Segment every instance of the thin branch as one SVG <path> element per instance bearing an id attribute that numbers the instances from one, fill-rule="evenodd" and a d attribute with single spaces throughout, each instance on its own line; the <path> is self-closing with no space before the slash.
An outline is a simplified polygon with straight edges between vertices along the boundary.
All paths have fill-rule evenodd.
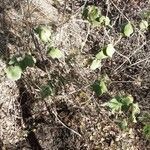
<path id="1" fill-rule="evenodd" d="M 72 132 L 80 137 L 82 137 L 82 135 L 77 132 L 66 125 L 60 120 L 56 111 L 52 111 L 52 112 L 55 116 L 58 121 L 66 128 Z"/>
<path id="2" fill-rule="evenodd" d="M 115 51 L 116 53 L 122 57 L 124 57 L 128 62 L 129 60 L 130 65 L 131 63 L 130 59 L 126 56 L 117 51 Z"/>
<path id="3" fill-rule="evenodd" d="M 145 42 L 138 48 L 128 57 L 129 59 L 138 51 L 147 43 Z M 127 61 L 126 59 L 121 65 L 114 70 L 112 71 L 115 72 L 123 66 Z"/>
<path id="4" fill-rule="evenodd" d="M 114 6 L 120 13 L 123 17 L 124 16 L 125 19 L 129 22 L 130 22 L 128 18 L 122 13 L 124 12 L 120 12 L 122 11 L 114 4 L 113 0 L 111 0 L 111 2 Z"/>

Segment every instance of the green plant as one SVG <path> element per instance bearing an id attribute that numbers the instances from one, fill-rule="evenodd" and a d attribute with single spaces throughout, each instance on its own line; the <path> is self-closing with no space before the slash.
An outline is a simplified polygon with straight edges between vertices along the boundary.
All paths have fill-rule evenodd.
<path id="1" fill-rule="evenodd" d="M 139 25 L 140 29 L 143 30 L 147 30 L 149 25 L 148 26 L 148 22 L 146 20 L 142 20 Z"/>
<path id="2" fill-rule="evenodd" d="M 92 86 L 94 92 L 95 91 L 96 94 L 98 95 L 102 95 L 102 94 L 107 92 L 107 90 L 108 92 L 107 87 L 104 81 L 102 80 L 97 80 L 97 82 L 96 80 Z"/>
<path id="3" fill-rule="evenodd" d="M 97 94 L 95 95 L 101 95 L 107 92 L 108 91 L 107 86 L 107 84 L 110 80 L 108 76 L 107 75 L 103 75 L 101 79 L 100 80 L 96 80 L 92 86 L 93 91 Z"/>
<path id="4" fill-rule="evenodd" d="M 111 25 L 110 24 L 110 20 L 107 16 L 103 16 L 101 13 L 101 12 L 98 7 L 97 7 L 93 5 L 91 6 L 87 6 L 84 10 L 82 15 L 84 19 L 88 20 L 91 24 L 91 25 L 95 27 L 98 26 L 102 25 L 107 26 Z"/>
<path id="5" fill-rule="evenodd" d="M 125 26 L 123 31 L 125 36 L 129 37 L 133 32 L 134 32 L 133 27 L 132 25 L 129 21 Z"/>
<path id="6" fill-rule="evenodd" d="M 100 52 L 96 54 L 95 58 L 92 62 L 90 68 L 92 70 L 94 70 L 100 67 L 101 67 L 101 61 L 104 59 L 109 57 L 110 59 L 112 57 L 115 52 L 115 50 L 113 46 L 113 44 L 109 44 L 104 48 L 100 51 Z"/>
<path id="7" fill-rule="evenodd" d="M 19 66 L 23 69 L 21 70 L 24 70 L 28 67 L 33 67 L 36 62 L 36 60 L 33 56 L 29 54 L 25 54 L 24 58 L 18 62 Z"/>
<path id="8" fill-rule="evenodd" d="M 21 78 L 22 70 L 19 66 L 10 66 L 6 68 L 5 71 L 7 76 L 10 80 L 15 81 Z"/>
<path id="9" fill-rule="evenodd" d="M 150 114 L 149 113 L 146 113 L 142 114 L 139 118 L 140 121 L 143 125 L 143 133 L 146 138 L 150 140 Z"/>
<path id="10" fill-rule="evenodd" d="M 40 26 L 35 29 L 35 33 L 38 34 L 38 35 L 41 40 L 42 41 L 47 44 L 48 50 L 47 48 L 47 52 L 48 56 L 49 56 L 54 59 L 56 58 L 59 59 L 63 57 L 64 55 L 64 53 L 60 50 L 59 49 L 54 47 L 52 42 L 51 40 L 52 32 L 51 27 L 45 26 Z"/>
<path id="11" fill-rule="evenodd" d="M 33 56 L 29 54 L 25 54 L 25 56 L 23 57 L 20 56 L 16 57 L 17 56 L 11 57 L 13 58 L 9 61 L 8 66 L 5 70 L 7 77 L 12 80 L 15 81 L 21 78 L 21 75 L 26 68 L 29 67 L 33 67 L 36 61 L 34 57 Z"/>
<path id="12" fill-rule="evenodd" d="M 52 31 L 50 27 L 46 26 L 40 26 L 36 28 L 35 31 L 38 35 L 41 40 L 46 43 L 49 42 L 50 42 L 51 38 Z"/>
<path id="13" fill-rule="evenodd" d="M 107 106 L 111 111 L 113 114 L 117 114 L 117 113 L 121 114 L 123 113 L 125 117 L 125 118 L 120 116 L 120 120 L 124 120 L 124 123 L 122 124 L 118 124 L 121 126 L 127 126 L 127 124 L 134 123 L 138 122 L 137 121 L 136 118 L 139 113 L 140 113 L 140 109 L 138 105 L 138 103 L 134 103 L 133 101 L 133 97 L 130 95 L 118 95 L 113 98 L 108 102 L 104 103 L 103 106 Z"/>
<path id="14" fill-rule="evenodd" d="M 48 56 L 52 57 L 53 59 L 57 58 L 58 59 L 63 57 L 64 55 L 62 51 L 57 48 L 51 47 L 49 48 L 47 54 L 48 52 Z"/>
<path id="15" fill-rule="evenodd" d="M 150 124 L 146 124 L 143 128 L 143 132 L 146 138 L 149 139 L 150 139 Z"/>

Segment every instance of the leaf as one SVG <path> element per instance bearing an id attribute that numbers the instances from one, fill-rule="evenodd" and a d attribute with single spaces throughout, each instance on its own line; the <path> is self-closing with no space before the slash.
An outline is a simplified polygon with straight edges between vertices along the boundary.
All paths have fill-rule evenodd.
<path id="1" fill-rule="evenodd" d="M 49 47 L 48 54 L 48 55 L 54 59 L 57 58 L 58 59 L 64 56 L 63 52 L 61 51 L 57 48 L 51 47 L 50 49 Z"/>
<path id="2" fill-rule="evenodd" d="M 95 81 L 95 83 L 91 86 L 93 87 L 93 91 L 98 95 L 102 95 L 102 94 L 107 92 L 108 90 L 106 85 L 104 81 L 102 80 L 100 81 Z"/>
<path id="3" fill-rule="evenodd" d="M 10 80 L 15 81 L 21 78 L 22 70 L 19 66 L 9 66 L 8 69 L 7 67 L 5 71 L 7 76 Z"/>
<path id="4" fill-rule="evenodd" d="M 102 24 L 106 26 L 110 25 L 110 21 L 109 17 L 105 16 L 101 16 L 100 19 L 100 24 Z"/>
<path id="5" fill-rule="evenodd" d="M 129 22 L 128 21 L 128 25 L 127 23 L 124 28 L 124 32 L 125 36 L 129 37 L 134 31 L 133 30 L 132 24 Z"/>
<path id="6" fill-rule="evenodd" d="M 142 30 L 146 30 L 148 27 L 148 22 L 146 20 L 142 20 L 139 25 L 140 29 Z"/>
<path id="7" fill-rule="evenodd" d="M 117 111 L 121 111 L 122 103 L 116 100 L 118 99 L 114 98 L 112 99 L 108 102 L 103 105 L 110 107 L 109 108 L 111 109 L 113 113 Z"/>
<path id="8" fill-rule="evenodd" d="M 9 62 L 8 64 L 10 65 L 14 65 L 18 64 L 18 61 L 16 56 L 13 56 Z"/>
<path id="9" fill-rule="evenodd" d="M 136 123 L 137 122 L 136 119 L 136 115 L 140 113 L 140 109 L 138 105 L 138 103 L 134 103 L 133 105 L 132 103 L 131 110 L 132 111 L 131 118 L 132 122 Z"/>
<path id="10" fill-rule="evenodd" d="M 121 95 L 120 100 L 123 106 L 122 107 L 123 110 L 128 111 L 128 110 L 130 106 L 130 104 L 133 104 L 133 97 L 130 95 L 126 95 L 128 96 L 122 96 Z"/>
<path id="11" fill-rule="evenodd" d="M 143 129 L 143 132 L 146 137 L 146 138 L 150 139 L 150 124 L 146 124 Z"/>
<path id="12" fill-rule="evenodd" d="M 32 55 L 26 54 L 24 58 L 22 58 L 24 59 L 20 61 L 19 64 L 22 70 L 24 70 L 28 67 L 33 67 L 36 61 L 34 57 Z"/>
<path id="13" fill-rule="evenodd" d="M 88 10 L 89 8 L 89 11 L 88 18 L 91 22 L 97 20 L 100 16 L 100 12 L 98 8 L 99 7 L 93 6 L 89 6 Z"/>
<path id="14" fill-rule="evenodd" d="M 104 93 L 106 93 L 108 90 L 106 85 L 104 81 L 102 80 L 100 83 L 101 95 Z"/>
<path id="15" fill-rule="evenodd" d="M 107 58 L 109 56 L 106 56 L 103 52 L 103 50 L 101 51 L 98 53 L 97 52 L 96 59 L 97 59 L 101 60 Z"/>
<path id="16" fill-rule="evenodd" d="M 50 85 L 44 85 L 41 87 L 41 91 L 40 92 L 42 97 L 45 98 L 51 95 L 52 93 L 52 89 Z"/>
<path id="17" fill-rule="evenodd" d="M 94 59 L 91 64 L 90 69 L 93 70 L 94 70 L 101 67 L 101 60 L 97 59 Z"/>
<path id="18" fill-rule="evenodd" d="M 106 54 L 106 56 L 112 57 L 115 51 L 115 50 L 112 44 L 108 44 L 107 46 L 103 51 L 104 54 Z"/>
<path id="19" fill-rule="evenodd" d="M 39 27 L 35 29 L 35 31 L 39 36 L 40 39 L 44 42 L 45 42 L 45 43 L 50 41 L 51 33 L 51 29 L 49 27 L 43 26 L 39 26 Z"/>
<path id="20" fill-rule="evenodd" d="M 99 26 L 100 24 L 99 20 L 101 15 L 101 12 L 98 8 L 98 7 L 91 5 L 93 6 L 89 6 L 84 9 L 83 14 L 84 19 L 88 20 L 93 26 Z"/>

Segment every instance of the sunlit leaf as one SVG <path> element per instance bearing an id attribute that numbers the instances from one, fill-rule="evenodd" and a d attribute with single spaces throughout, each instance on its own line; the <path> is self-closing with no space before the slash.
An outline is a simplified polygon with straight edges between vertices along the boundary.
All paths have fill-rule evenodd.
<path id="1" fill-rule="evenodd" d="M 129 111 L 128 110 L 130 106 L 130 104 L 133 104 L 133 99 L 132 95 L 126 95 L 128 96 L 124 95 L 126 96 L 121 96 L 120 99 L 121 102 L 123 106 L 122 106 L 125 111 Z"/>
<path id="2" fill-rule="evenodd" d="M 100 19 L 100 24 L 102 24 L 106 26 L 110 25 L 110 21 L 109 17 L 105 16 L 101 16 Z"/>
<path id="3" fill-rule="evenodd" d="M 98 7 L 91 5 L 93 6 L 89 6 L 84 9 L 83 14 L 84 19 L 86 19 L 94 26 L 99 26 L 100 24 L 99 20 L 101 15 L 101 12 Z"/>
<path id="4" fill-rule="evenodd" d="M 10 80 L 15 81 L 21 78 L 22 70 L 19 66 L 10 66 L 8 67 L 7 67 L 5 71 L 7 76 Z"/>
<path id="5" fill-rule="evenodd" d="M 57 48 L 51 47 L 50 49 L 49 47 L 48 54 L 48 55 L 54 59 L 57 58 L 58 59 L 64 56 L 63 52 Z"/>
<path id="6" fill-rule="evenodd" d="M 45 42 L 45 43 L 50 41 L 51 33 L 52 32 L 50 28 L 51 27 L 43 26 L 39 26 L 39 27 L 35 29 L 35 31 L 39 36 L 40 39 L 44 42 Z"/>
<path id="7" fill-rule="evenodd" d="M 142 20 L 139 25 L 140 29 L 142 30 L 146 30 L 148 27 L 148 22 L 146 20 Z"/>
<path id="8" fill-rule="evenodd" d="M 118 112 L 121 111 L 122 103 L 120 102 L 115 98 L 112 99 L 108 102 L 104 104 L 104 105 L 109 107 L 112 111 L 114 114 L 114 112 Z"/>
<path id="9" fill-rule="evenodd" d="M 96 59 L 102 60 L 103 59 L 109 57 L 105 55 L 103 51 L 104 50 L 100 51 L 100 52 L 96 54 Z"/>
<path id="10" fill-rule="evenodd" d="M 134 32 L 133 27 L 132 25 L 129 21 L 128 24 L 126 24 L 124 28 L 124 32 L 125 36 L 129 37 L 133 32 Z"/>
<path id="11" fill-rule="evenodd" d="M 94 70 L 101 67 L 101 60 L 97 59 L 94 59 L 91 64 L 90 69 L 93 70 Z"/>
<path id="12" fill-rule="evenodd" d="M 100 11 L 98 8 L 99 7 L 93 6 L 89 6 L 88 8 L 89 12 L 88 17 L 90 21 L 97 20 L 100 16 L 101 12 Z"/>
<path id="13" fill-rule="evenodd" d="M 103 50 L 104 54 L 105 54 L 110 57 L 112 57 L 115 52 L 115 50 L 112 44 L 108 44 L 106 48 Z"/>

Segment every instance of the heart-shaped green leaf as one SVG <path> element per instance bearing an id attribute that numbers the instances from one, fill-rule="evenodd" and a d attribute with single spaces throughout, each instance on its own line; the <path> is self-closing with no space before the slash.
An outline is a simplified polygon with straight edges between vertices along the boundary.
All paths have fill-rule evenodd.
<path id="1" fill-rule="evenodd" d="M 5 71 L 7 76 L 10 80 L 15 81 L 21 78 L 22 70 L 19 66 L 10 66 L 8 67 L 7 67 Z"/>
<path id="2" fill-rule="evenodd" d="M 148 27 L 148 22 L 146 20 L 142 20 L 139 25 L 140 29 L 142 30 L 146 30 Z"/>
<path id="3" fill-rule="evenodd" d="M 93 70 L 94 70 L 101 67 L 101 60 L 97 59 L 94 59 L 91 64 L 90 69 Z"/>
<path id="4" fill-rule="evenodd" d="M 115 50 L 112 44 L 108 44 L 107 46 L 103 51 L 103 53 L 110 57 L 112 57 L 115 52 Z"/>
<path id="5" fill-rule="evenodd" d="M 98 53 L 97 53 L 95 57 L 97 57 L 95 58 L 101 60 L 107 58 L 108 56 L 104 54 L 103 50 L 101 51 Z"/>
<path id="6" fill-rule="evenodd" d="M 132 25 L 129 21 L 128 24 L 126 24 L 124 28 L 124 32 L 125 36 L 129 37 L 133 32 L 134 32 L 133 27 Z"/>
<path id="7" fill-rule="evenodd" d="M 50 27 L 43 26 L 39 26 L 36 30 L 35 28 L 35 32 L 39 35 L 39 37 L 44 43 L 45 41 L 45 43 L 50 41 L 51 35 L 51 31 Z"/>
<path id="8" fill-rule="evenodd" d="M 64 55 L 62 51 L 57 48 L 51 47 L 50 49 L 49 47 L 48 54 L 48 55 L 54 59 L 57 58 L 58 59 L 63 57 Z"/>

